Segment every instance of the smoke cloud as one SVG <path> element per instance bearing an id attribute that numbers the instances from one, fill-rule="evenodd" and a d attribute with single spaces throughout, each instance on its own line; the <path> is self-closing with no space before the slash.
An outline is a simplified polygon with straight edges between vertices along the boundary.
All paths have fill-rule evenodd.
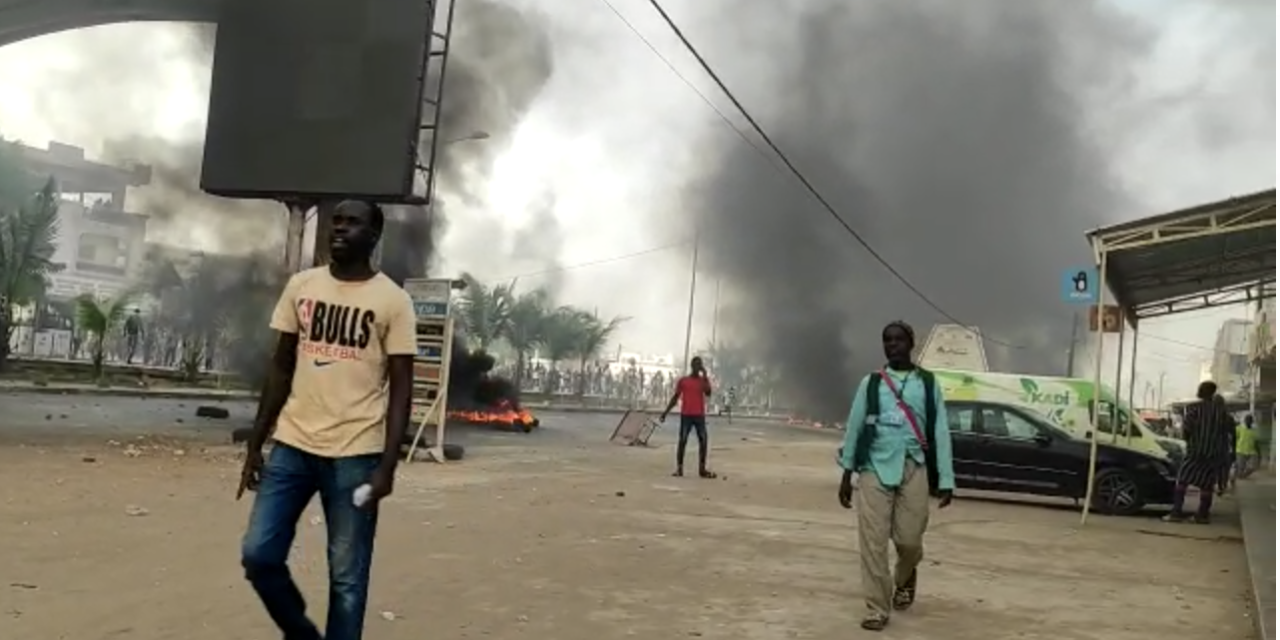
<path id="1" fill-rule="evenodd" d="M 429 212 L 424 207 L 397 207 L 392 211 L 381 266 L 393 278 L 424 276 L 437 257 L 437 251 L 451 211 L 467 211 L 468 217 L 458 249 L 499 259 L 529 259 L 516 250 L 511 228 L 503 222 L 507 212 L 488 211 L 486 193 L 498 156 L 510 146 L 518 128 L 554 72 L 553 48 L 543 16 L 491 0 L 457 2 L 444 85 L 444 95 L 437 146 L 435 200 Z M 553 216 L 540 216 L 539 239 L 527 245 L 558 249 L 560 232 Z M 543 260 L 539 267 L 555 267 L 559 252 L 538 254 Z M 432 146 L 431 132 L 425 132 L 420 144 L 424 158 Z M 428 69 L 429 78 L 439 78 L 440 66 L 437 62 Z M 534 204 L 539 211 L 554 205 L 554 198 Z M 484 139 L 468 140 L 480 133 Z"/>
<path id="2" fill-rule="evenodd" d="M 504 262 L 513 256 L 540 269 L 556 267 L 561 239 L 554 215 L 555 198 L 549 195 L 530 204 L 537 227 L 528 250 L 515 243 L 516 233 L 529 238 L 504 220 L 506 212 L 488 212 L 487 191 L 497 157 L 510 147 L 519 126 L 553 73 L 553 50 L 542 16 L 493 0 L 469 0 L 457 3 L 447 72 L 437 160 L 436 201 L 429 214 L 422 207 L 390 207 L 382 267 L 395 280 L 426 275 L 437 259 L 450 211 L 469 214 L 462 235 L 451 247 L 473 255 Z M 151 184 L 131 191 L 129 209 L 148 214 L 150 240 L 197 248 L 210 254 L 239 254 L 246 264 L 257 264 L 261 255 L 282 255 L 286 218 L 284 207 L 274 202 L 225 199 L 207 195 L 198 189 L 203 145 L 203 118 L 193 118 L 179 134 L 158 135 L 145 124 L 156 116 L 131 101 L 119 102 L 118 87 L 140 88 L 151 82 L 129 48 L 100 33 L 92 34 L 110 64 L 88 59 L 72 74 L 45 79 L 40 98 L 51 102 L 45 111 L 58 129 L 103 140 L 100 157 L 106 163 L 150 165 L 152 172 Z M 216 33 L 214 25 L 193 25 L 181 28 L 185 35 L 166 42 L 165 57 L 184 59 L 192 71 L 188 83 L 207 93 Z M 261 347 L 246 340 L 241 343 L 246 352 L 228 354 L 235 363 L 261 361 Z M 479 371 L 471 385 L 476 388 L 487 369 L 461 353 L 462 372 Z M 85 104 L 113 106 L 85 112 Z M 233 297 L 224 301 L 229 309 L 242 303 Z M 482 132 L 483 140 L 457 141 Z M 422 140 L 425 155 L 432 140 Z M 236 272 L 238 277 L 253 277 L 249 272 Z M 438 64 L 428 72 L 440 74 Z"/>
<path id="3" fill-rule="evenodd" d="M 1113 182 L 1109 158 L 1083 114 L 1090 102 L 1123 86 L 1125 69 L 1149 46 L 1145 34 L 1124 19 L 1091 2 L 1001 1 L 884 3 L 847 1 L 811 2 L 794 17 L 796 30 L 770 45 L 780 73 L 758 72 L 753 85 L 726 63 L 726 76 L 771 136 L 843 215 L 889 262 L 947 313 L 983 329 L 993 367 L 1024 372 L 1060 373 L 1070 339 L 1071 315 L 1059 298 L 1058 282 L 1063 268 L 1091 261 L 1082 233 L 1130 207 Z M 723 282 L 726 304 L 720 322 L 779 375 L 789 400 L 806 411 L 825 418 L 841 418 L 857 378 L 881 364 L 880 329 L 894 318 L 913 323 L 922 342 L 933 323 L 948 322 L 885 271 L 796 184 L 746 144 L 726 136 L 706 162 L 707 172 L 692 177 L 685 188 L 688 210 L 702 225 L 704 268 Z M 727 59 L 707 43 L 710 59 Z"/>

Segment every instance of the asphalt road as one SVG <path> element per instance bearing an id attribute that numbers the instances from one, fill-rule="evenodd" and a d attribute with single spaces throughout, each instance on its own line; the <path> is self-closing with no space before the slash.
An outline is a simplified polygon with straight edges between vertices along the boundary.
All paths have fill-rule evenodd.
<path id="1" fill-rule="evenodd" d="M 90 395 L 55 395 L 15 392 L 0 393 L 0 439 L 8 441 L 77 438 L 116 438 L 141 435 L 188 436 L 229 441 L 232 430 L 251 425 L 257 403 L 242 401 L 219 402 Z M 527 446 L 532 443 L 569 445 L 606 442 L 621 416 L 617 414 L 548 411 L 537 413 L 542 426 L 531 434 L 504 432 L 485 426 L 451 425 L 446 440 L 472 448 L 480 446 Z M 774 440 L 827 438 L 835 445 L 838 434 L 786 426 L 776 422 L 738 419 L 731 424 L 716 418 L 710 418 L 713 444 L 767 435 Z M 229 410 L 230 418 L 219 420 L 197 418 L 194 411 L 201 405 L 221 406 Z M 655 436 L 654 444 L 673 441 L 675 425 L 673 420 Z"/>

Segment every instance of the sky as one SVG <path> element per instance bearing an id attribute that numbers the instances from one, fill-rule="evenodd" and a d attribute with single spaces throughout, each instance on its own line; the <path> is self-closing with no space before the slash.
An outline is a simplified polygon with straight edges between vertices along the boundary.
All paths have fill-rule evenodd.
<path id="1" fill-rule="evenodd" d="M 684 342 L 693 231 L 678 212 L 690 205 L 673 185 L 706 160 L 702 150 L 708 139 L 731 145 L 734 135 L 707 104 L 615 14 L 609 3 L 725 114 L 732 110 L 643 0 L 513 0 L 545 21 L 556 43 L 553 75 L 509 138 L 502 139 L 480 201 L 452 208 L 437 272 L 445 275 L 467 270 L 492 281 L 519 276 L 525 284 L 553 283 L 562 301 L 627 318 L 616 345 L 629 352 L 679 355 Z M 1197 0 L 1110 0 L 1155 35 L 1141 65 L 1128 78 L 1140 99 L 1096 108 L 1097 134 L 1113 141 L 1111 164 L 1134 210 L 1114 212 L 1113 223 L 1272 187 L 1276 183 L 1275 8 L 1264 3 Z M 201 47 L 188 24 L 136 23 L 102 26 L 55 34 L 0 47 L 0 135 L 40 147 L 53 140 L 85 147 L 91 157 L 102 157 L 110 139 L 135 136 L 178 143 L 202 140 L 209 71 L 195 54 Z M 1145 322 L 1138 354 L 1137 394 L 1163 379 L 1167 396 L 1190 393 L 1223 319 L 1249 316 L 1240 306 Z M 706 42 L 710 57 L 724 62 L 726 81 L 751 101 L 752 69 L 767 66 L 768 47 L 754 45 L 770 28 L 766 17 L 746 16 L 732 31 L 721 28 L 717 2 L 670 1 L 667 8 L 695 42 Z M 717 319 L 715 281 L 704 276 L 694 301 L 694 347 L 708 343 Z M 203 249 L 218 249 L 218 234 L 198 225 L 166 225 L 153 229 L 156 239 Z M 553 255 L 530 249 L 533 258 L 521 259 L 523 229 L 552 223 L 558 232 Z M 476 233 L 505 229 L 495 240 L 502 251 L 477 252 Z M 546 204 L 551 193 L 550 222 L 535 215 Z M 1114 358 L 1103 358 L 1108 377 L 1114 376 Z M 146 213 L 144 193 L 132 201 Z M 1061 241 L 1085 243 L 1081 234 Z"/>

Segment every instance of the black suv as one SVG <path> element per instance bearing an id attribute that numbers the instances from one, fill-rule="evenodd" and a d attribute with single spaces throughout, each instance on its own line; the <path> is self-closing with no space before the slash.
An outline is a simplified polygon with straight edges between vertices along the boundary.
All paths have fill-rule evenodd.
<path id="1" fill-rule="evenodd" d="M 946 409 L 952 434 L 954 467 L 958 488 L 1065 497 L 1079 500 L 1085 497 L 1091 443 L 1073 437 L 1031 411 L 1016 406 L 980 401 L 947 401 Z M 1100 512 L 1114 514 L 1135 514 L 1148 504 L 1171 504 L 1176 470 L 1169 461 L 1139 452 L 1099 442 L 1093 508 Z"/>

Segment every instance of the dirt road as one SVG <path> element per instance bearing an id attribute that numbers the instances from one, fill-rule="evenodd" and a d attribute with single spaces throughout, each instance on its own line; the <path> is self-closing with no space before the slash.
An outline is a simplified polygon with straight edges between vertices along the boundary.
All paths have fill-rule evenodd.
<path id="1" fill-rule="evenodd" d="M 597 443 L 604 438 L 568 437 L 552 424 L 546 433 L 512 437 L 461 464 L 406 467 L 382 518 L 368 629 L 370 640 L 471 639 L 601 640 L 624 639 L 840 640 L 874 636 L 855 627 L 861 611 L 853 514 L 835 506 L 831 437 L 762 424 L 720 429 L 713 456 L 723 481 L 669 478 L 669 450 L 621 449 Z M 29 640 L 129 638 L 199 640 L 277 638 L 240 574 L 237 546 L 249 505 L 231 500 L 239 464 L 229 446 L 186 440 L 132 439 L 115 444 L 99 439 L 0 448 L 0 542 L 0 639 Z M 879 637 L 907 640 L 1148 640 L 1161 637 L 1247 640 L 1253 632 L 1246 610 L 1246 575 L 1237 532 L 1227 527 L 1173 527 L 1148 519 L 1098 519 L 1079 531 L 1075 512 L 1041 506 L 1004 504 L 961 498 L 953 508 L 935 515 L 919 604 Z M 318 617 L 324 610 L 323 528 L 315 509 L 305 516 L 293 565 Z"/>

